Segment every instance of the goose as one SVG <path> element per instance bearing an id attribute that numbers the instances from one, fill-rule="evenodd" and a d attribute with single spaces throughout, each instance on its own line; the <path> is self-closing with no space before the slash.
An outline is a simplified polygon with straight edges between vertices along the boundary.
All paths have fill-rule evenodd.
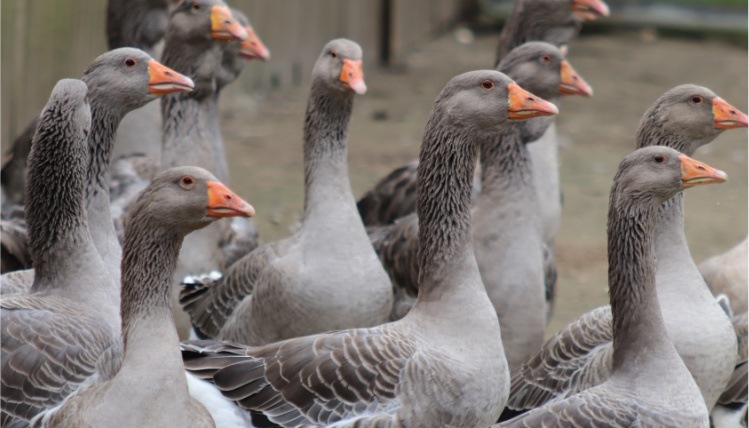
<path id="1" fill-rule="evenodd" d="M 187 234 L 221 218 L 254 215 L 254 208 L 230 190 L 204 169 L 195 167 L 178 167 L 163 172 L 141 193 L 127 219 L 122 264 L 122 332 L 123 352 L 121 358 L 110 363 L 98 382 L 90 382 L 69 396 L 58 406 L 36 416 L 31 422 L 31 427 L 110 426 L 199 427 L 215 427 L 214 422 L 207 410 L 190 396 L 179 349 L 179 341 L 171 313 L 170 290 L 182 239 Z"/>
<path id="2" fill-rule="evenodd" d="M 113 280 L 119 285 L 119 262 L 121 258 L 121 248 L 111 219 L 109 200 L 109 172 L 114 134 L 122 117 L 129 111 L 168 93 L 191 91 L 194 85 L 192 80 L 154 60 L 143 51 L 133 48 L 119 48 L 100 55 L 87 68 L 81 80 L 88 86 L 90 107 L 92 116 L 91 131 L 88 136 L 89 152 L 86 175 L 85 203 L 88 226 L 93 242 Z M 33 279 L 33 269 L 8 273 L 2 276 L 2 293 L 27 289 Z M 111 291 L 116 299 L 120 292 L 118 288 Z"/>
<path id="3" fill-rule="evenodd" d="M 392 289 L 389 280 L 370 243 L 356 208 L 348 176 L 347 133 L 355 95 L 367 92 L 362 69 L 362 51 L 359 45 L 349 39 L 335 39 L 325 45 L 313 68 L 304 129 L 305 193 L 305 214 L 301 229 L 285 240 L 265 245 L 248 254 L 231 266 L 218 281 L 196 282 L 184 286 L 179 300 L 190 315 L 198 337 L 223 339 L 258 345 L 298 336 L 338 329 L 374 326 L 387 321 L 392 305 Z"/>
<path id="4" fill-rule="evenodd" d="M 728 318 L 708 290 L 691 257 L 684 233 L 683 218 L 683 194 L 679 193 L 664 204 L 658 212 L 655 245 L 657 263 L 656 290 L 666 328 L 675 347 L 701 390 L 708 409 L 712 408 L 733 371 L 736 353 L 736 336 Z M 612 314 L 609 305 L 588 312 L 554 335 L 518 369 L 514 371 L 508 409 L 503 418 L 537 407 L 559 396 L 565 396 L 598 385 L 608 378 L 612 365 Z M 707 88 L 691 84 L 677 86 L 662 94 L 642 117 L 637 133 L 637 146 L 661 145 L 674 148 L 689 156 L 699 147 L 712 141 L 727 127 L 747 126 L 747 117 Z"/>
<path id="5" fill-rule="evenodd" d="M 709 258 L 698 265 L 699 270 L 713 294 L 725 293 L 729 298 L 734 313 L 747 312 L 747 284 L 749 284 L 749 237 L 745 237 L 742 241 L 724 253 Z"/>
<path id="6" fill-rule="evenodd" d="M 56 84 L 38 121 L 29 159 L 26 196 L 31 255 L 37 264 L 30 291 L 4 296 L 0 303 L 1 337 L 2 426 L 12 423 L 21 425 L 46 407 L 57 403 L 96 371 L 97 358 L 118 345 L 119 327 L 119 299 L 110 297 L 120 292 L 118 286 L 110 277 L 88 231 L 84 202 L 88 144 L 92 116 L 87 97 L 88 88 L 83 81 L 65 78 Z M 68 367 L 66 360 L 77 361 L 75 368 Z"/>
<path id="7" fill-rule="evenodd" d="M 494 67 L 496 68 L 504 57 L 515 47 L 528 41 L 546 41 L 559 46 L 566 45 L 579 30 L 581 20 L 592 20 L 599 16 L 608 16 L 609 12 L 608 6 L 601 0 L 516 0 L 513 10 L 506 21 L 499 39 Z M 413 161 L 394 170 L 380 181 L 360 198 L 357 205 L 366 226 L 386 225 L 415 211 L 417 196 L 415 190 L 417 161 Z M 474 187 L 477 192 L 480 187 L 478 183 Z M 537 145 L 528 146 L 533 150 Z M 554 169 L 558 172 L 558 167 L 554 165 Z"/>
<path id="8" fill-rule="evenodd" d="M 609 286 L 614 340 L 610 376 L 602 383 L 589 389 L 564 396 L 494 427 L 589 426 L 623 427 L 640 426 L 679 427 L 709 427 L 707 408 L 698 387 L 670 339 L 659 306 L 656 288 L 656 249 L 658 213 L 661 205 L 687 188 L 709 183 L 722 182 L 727 179 L 725 173 L 688 157 L 669 147 L 654 146 L 638 149 L 621 162 L 611 189 L 607 230 L 608 234 Z"/>
<path id="9" fill-rule="evenodd" d="M 345 330 L 290 339 L 257 347 L 236 344 L 205 341 L 183 341 L 183 357 L 186 369 L 201 378 L 211 379 L 224 394 L 245 408 L 264 412 L 271 422 L 284 426 L 321 425 L 338 427 L 361 426 L 390 426 L 433 427 L 438 426 L 483 427 L 495 421 L 508 392 L 508 371 L 496 314 L 483 286 L 473 253 L 470 218 L 471 184 L 479 147 L 510 127 L 514 119 L 557 112 L 554 105 L 528 93 L 502 73 L 491 70 L 479 70 L 462 74 L 451 79 L 438 96 L 426 127 L 420 154 L 418 215 L 421 220 L 419 261 L 421 265 L 418 299 L 413 308 L 403 319 L 375 327 Z"/>
<path id="10" fill-rule="evenodd" d="M 481 181 L 481 192 L 472 211 L 474 250 L 482 279 L 500 320 L 506 357 L 511 370 L 518 366 L 543 343 L 543 334 L 548 317 L 545 255 L 540 220 L 537 216 L 538 204 L 533 179 L 535 169 L 528 157 L 528 145 L 538 139 L 554 119 L 553 115 L 521 122 L 480 149 Z M 505 73 L 524 88 L 545 99 L 557 103 L 562 94 L 588 95 L 592 90 L 564 58 L 558 48 L 546 42 L 529 42 L 517 47 L 500 63 L 499 70 Z M 415 257 L 418 247 L 418 220 L 414 214 L 390 226 L 372 228 L 371 240 L 397 287 L 406 289 L 409 296 L 416 296 L 415 278 L 419 277 Z M 408 305 L 397 302 L 392 318 L 400 317 Z"/>

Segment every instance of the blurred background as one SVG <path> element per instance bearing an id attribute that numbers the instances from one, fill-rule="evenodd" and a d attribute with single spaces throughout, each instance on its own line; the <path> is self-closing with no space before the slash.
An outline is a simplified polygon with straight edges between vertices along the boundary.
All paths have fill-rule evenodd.
<path id="1" fill-rule="evenodd" d="M 257 33 L 273 54 L 270 62 L 249 62 L 240 79 L 222 94 L 222 130 L 230 162 L 232 187 L 257 208 L 255 222 L 265 243 L 286 237 L 301 214 L 303 201 L 302 128 L 310 70 L 323 45 L 334 37 L 348 37 L 362 44 L 367 94 L 357 97 L 349 134 L 350 175 L 355 196 L 359 196 L 392 169 L 417 157 L 421 136 L 434 99 L 446 82 L 457 73 L 493 66 L 495 42 L 513 2 L 505 0 L 236 0 L 228 2 L 248 15 Z M 582 34 L 570 43 L 569 59 L 574 68 L 596 89 L 594 98 L 567 97 L 561 107 L 557 126 L 562 139 L 560 154 L 564 209 L 556 250 L 560 278 L 556 313 L 547 331 L 552 332 L 590 308 L 607 302 L 605 225 L 609 186 L 620 159 L 633 149 L 635 129 L 643 112 L 665 91 L 684 82 L 705 85 L 739 109 L 747 113 L 747 0 L 607 0 L 613 14 L 584 25 Z M 80 77 L 86 66 L 105 49 L 105 0 L 1 0 L 0 11 L 2 117 L 1 138 L 3 154 L 12 141 L 42 109 L 55 82 L 64 77 Z M 747 234 L 747 130 L 729 130 L 694 156 L 729 173 L 729 183 L 690 190 L 686 198 L 686 233 L 696 263 L 736 245 Z"/>

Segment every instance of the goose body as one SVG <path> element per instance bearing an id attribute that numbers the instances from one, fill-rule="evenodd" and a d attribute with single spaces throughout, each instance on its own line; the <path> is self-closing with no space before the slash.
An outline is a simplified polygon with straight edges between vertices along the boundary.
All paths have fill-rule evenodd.
<path id="1" fill-rule="evenodd" d="M 699 270 L 713 294 L 724 293 L 729 297 L 733 312 L 738 314 L 748 311 L 746 290 L 749 283 L 749 236 L 744 239 L 726 252 L 707 259 L 698 265 Z"/>
<path id="2" fill-rule="evenodd" d="M 683 194 L 679 193 L 664 203 L 658 212 L 655 245 L 657 264 L 655 279 L 660 309 L 669 335 L 676 349 L 699 386 L 708 409 L 712 408 L 728 380 L 735 364 L 736 350 L 735 334 L 725 313 L 709 292 L 689 252 L 683 230 Z M 532 409 L 559 396 L 566 396 L 592 387 L 605 381 L 611 375 L 613 352 L 612 314 L 609 307 L 602 307 L 583 315 L 550 339 L 513 374 L 512 388 L 507 415 Z M 663 94 L 643 116 L 638 132 L 638 146 L 661 145 L 676 148 L 688 155 L 717 137 L 723 129 L 721 123 L 728 121 L 746 124 L 746 116 L 731 107 L 708 89 L 694 85 L 681 85 Z M 577 344 L 570 349 L 569 343 Z"/>
<path id="3" fill-rule="evenodd" d="M 273 422 L 285 426 L 384 426 L 432 427 L 448 425 L 466 427 L 486 426 L 495 419 L 507 393 L 507 369 L 496 314 L 485 292 L 473 254 L 470 220 L 470 191 L 479 145 L 510 126 L 510 103 L 528 99 L 527 111 L 554 111 L 551 104 L 530 95 L 501 73 L 487 70 L 466 73 L 453 78 L 438 96 L 424 135 L 419 172 L 420 194 L 418 214 L 421 220 L 419 297 L 412 310 L 401 320 L 372 328 L 347 330 L 297 338 L 257 347 L 207 342 L 183 342 L 183 355 L 186 367 L 200 377 L 210 378 L 223 393 L 245 408 L 261 411 Z"/>
<path id="4" fill-rule="evenodd" d="M 347 156 L 347 128 L 353 106 L 354 93 L 363 93 L 365 89 L 361 67 L 361 48 L 351 40 L 337 39 L 326 44 L 313 70 L 313 81 L 308 104 L 304 130 L 305 184 L 305 216 L 301 229 L 289 239 L 261 247 L 241 259 L 228 269 L 222 278 L 213 283 L 188 285 L 182 293 L 181 300 L 200 336 L 258 345 L 298 336 L 345 328 L 374 326 L 387 321 L 392 304 L 392 292 L 390 283 L 371 246 L 356 209 L 348 177 Z"/>
<path id="5" fill-rule="evenodd" d="M 482 279 L 502 325 L 503 343 L 510 368 L 518 366 L 543 343 L 543 334 L 547 319 L 547 291 L 544 244 L 538 210 L 539 204 L 533 183 L 534 167 L 529 158 L 527 146 L 533 144 L 553 121 L 553 117 L 534 118 L 519 123 L 480 149 L 481 191 L 472 210 L 473 246 Z M 559 49 L 546 42 L 529 42 L 514 49 L 500 64 L 499 69 L 531 92 L 553 102 L 558 102 L 562 93 L 571 87 L 583 94 L 591 90 L 564 59 Z M 418 219 L 412 215 L 398 221 L 395 225 L 373 228 L 370 237 L 397 288 L 405 288 L 405 294 L 416 296 L 415 281 L 419 272 L 415 261 L 418 245 Z M 402 305 L 396 305 L 396 312 L 403 312 Z M 401 314 L 393 313 L 394 318 Z"/>
<path id="6" fill-rule="evenodd" d="M 67 79 L 57 83 L 40 118 L 29 159 L 27 204 L 31 254 L 37 264 L 30 288 L 2 298 L 0 313 L 2 321 L 2 424 L 16 423 L 22 425 L 40 411 L 59 402 L 96 371 L 99 357 L 119 346 L 119 299 L 109 298 L 118 289 L 98 254 L 88 230 L 84 205 L 85 169 L 87 162 L 87 141 L 91 125 L 91 112 L 87 99 L 87 85 L 79 80 Z M 66 360 L 77 361 L 75 366 L 66 365 Z M 56 373 L 56 376 L 42 376 L 43 373 Z"/>
<path id="7" fill-rule="evenodd" d="M 218 218 L 254 215 L 254 209 L 205 170 L 193 166 L 170 169 L 155 177 L 152 183 L 140 196 L 126 222 L 127 227 L 122 265 L 122 330 L 123 352 L 121 358 L 113 361 L 109 376 L 96 382 L 90 382 L 68 397 L 57 407 L 37 416 L 31 423 L 35 427 L 153 426 L 214 427 L 214 423 L 208 411 L 190 396 L 178 347 L 179 339 L 172 319 L 169 299 L 173 273 L 182 240 L 187 233 L 205 226 Z"/>
<path id="8" fill-rule="evenodd" d="M 108 242 L 111 220 L 106 226 L 101 219 L 109 214 L 108 203 L 104 214 L 96 211 L 108 197 L 108 162 L 111 151 L 111 134 L 123 112 L 168 91 L 189 90 L 192 84 L 190 80 L 152 60 L 147 54 L 135 48 L 121 48 L 102 55 L 89 66 L 82 80 L 88 94 L 90 121 L 85 133 L 86 146 L 76 158 L 66 160 L 73 165 L 85 164 L 80 170 L 74 169 L 66 178 L 49 178 L 49 172 L 37 179 L 36 190 L 30 190 L 26 198 L 34 198 L 34 204 L 27 207 L 34 270 L 14 272 L 3 276 L 2 283 L 5 331 L 3 354 L 4 373 L 11 377 L 5 384 L 15 387 L 28 380 L 26 373 L 42 370 L 59 370 L 65 374 L 36 383 L 33 395 L 24 388 L 12 406 L 25 406 L 21 417 L 26 419 L 45 408 L 56 404 L 88 378 L 99 372 L 97 365 L 100 357 L 111 351 L 116 354 L 115 346 L 119 341 L 119 319 L 120 293 L 119 280 L 112 279 L 113 266 L 107 263 L 113 255 L 115 247 Z M 65 201 L 72 206 L 79 202 L 93 211 L 80 214 L 77 210 L 59 214 L 59 220 L 39 220 L 45 213 L 59 211 L 55 201 Z M 78 228 L 69 237 L 62 237 L 62 232 L 54 231 L 55 221 L 62 227 L 70 223 Z M 21 371 L 12 370 L 9 361 L 22 359 L 31 366 Z M 48 150 L 43 153 L 56 162 L 65 162 L 65 157 Z M 55 189 L 51 182 L 72 183 L 70 188 Z M 61 365 L 58 354 L 78 363 Z M 47 348 L 45 344 L 51 340 L 58 345 L 53 349 Z M 74 126 L 66 123 L 48 124 L 44 126 Z M 83 183 L 83 190 L 77 193 L 77 182 Z M 44 138 L 56 138 L 49 130 Z M 83 328 L 88 324 L 92 325 L 91 332 Z"/>
<path id="9" fill-rule="evenodd" d="M 578 393 L 571 393 L 501 424 L 495 427 L 586 426 L 628 427 L 633 426 L 684 427 L 708 427 L 708 411 L 701 392 L 670 339 L 660 311 L 656 289 L 656 256 L 655 244 L 657 213 L 660 205 L 687 187 L 726 180 L 725 174 L 667 147 L 646 147 L 633 152 L 622 161 L 611 189 L 608 226 L 609 283 L 614 335 L 610 376 L 601 384 Z"/>

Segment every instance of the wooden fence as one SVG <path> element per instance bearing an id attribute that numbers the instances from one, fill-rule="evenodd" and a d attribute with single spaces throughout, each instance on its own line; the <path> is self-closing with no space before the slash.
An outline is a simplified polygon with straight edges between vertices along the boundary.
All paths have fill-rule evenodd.
<path id="1" fill-rule="evenodd" d="M 246 68 L 241 77 L 232 87 L 243 91 L 305 84 L 314 61 L 325 43 L 334 37 L 348 37 L 360 43 L 365 51 L 365 64 L 393 64 L 412 45 L 447 28 L 458 12 L 460 0 L 231 0 L 230 5 L 244 11 L 250 18 L 257 33 L 272 52 L 271 61 Z M 106 0 L 2 0 L 0 30 L 1 49 L 0 68 L 2 75 L 2 147 L 3 153 L 12 141 L 40 111 L 46 102 L 53 85 L 63 77 L 80 77 L 86 66 L 107 48 L 104 34 Z"/>

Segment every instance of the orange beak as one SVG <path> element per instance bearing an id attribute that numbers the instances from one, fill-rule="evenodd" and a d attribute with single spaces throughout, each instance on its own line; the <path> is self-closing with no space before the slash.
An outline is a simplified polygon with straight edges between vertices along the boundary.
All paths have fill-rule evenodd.
<path id="1" fill-rule="evenodd" d="M 593 96 L 593 89 L 572 67 L 566 60 L 561 63 L 561 82 L 558 88 L 559 95 L 580 95 L 588 97 Z"/>
<path id="2" fill-rule="evenodd" d="M 245 40 L 248 38 L 248 34 L 245 28 L 233 17 L 229 8 L 224 6 L 214 5 L 211 10 L 211 23 L 212 21 L 211 33 L 212 37 L 216 40 L 224 41 L 228 42 L 236 40 Z"/>
<path id="3" fill-rule="evenodd" d="M 554 115 L 558 114 L 558 110 L 555 105 L 534 95 L 523 89 L 515 83 L 508 84 L 509 98 L 508 118 L 516 120 L 523 120 L 537 117 Z"/>
<path id="4" fill-rule="evenodd" d="M 713 100 L 714 125 L 716 129 L 723 129 L 746 128 L 749 122 L 746 114 L 743 113 L 729 104 L 721 98 L 717 97 Z"/>
<path id="5" fill-rule="evenodd" d="M 584 21 L 592 21 L 598 18 L 598 16 L 609 16 L 610 12 L 608 5 L 602 0 L 574 0 L 573 5 L 573 11 L 578 17 Z"/>
<path id="6" fill-rule="evenodd" d="M 248 203 L 229 189 L 223 183 L 216 181 L 210 181 L 207 183 L 208 189 L 208 204 L 206 208 L 209 217 L 219 218 L 232 217 L 251 217 L 255 215 L 255 209 Z"/>
<path id="7" fill-rule="evenodd" d="M 159 96 L 174 92 L 191 92 L 194 88 L 194 83 L 190 78 L 179 73 L 169 68 L 154 60 L 149 60 L 148 66 L 149 76 L 149 93 Z"/>
<path id="8" fill-rule="evenodd" d="M 349 91 L 351 91 L 361 95 L 366 93 L 367 88 L 363 76 L 362 60 L 357 60 L 343 59 L 343 65 L 339 80 L 342 86 Z"/>
<path id="9" fill-rule="evenodd" d="M 253 28 L 248 26 L 244 27 L 248 34 L 247 39 L 242 41 L 240 45 L 239 54 L 241 57 L 247 60 L 258 59 L 265 61 L 269 60 L 271 55 L 269 51 L 256 34 Z"/>
<path id="10" fill-rule="evenodd" d="M 681 162 L 682 178 L 682 182 L 685 188 L 693 187 L 704 184 L 717 183 L 721 183 L 727 181 L 728 178 L 726 173 L 701 162 L 695 160 L 683 154 L 679 156 Z"/>

